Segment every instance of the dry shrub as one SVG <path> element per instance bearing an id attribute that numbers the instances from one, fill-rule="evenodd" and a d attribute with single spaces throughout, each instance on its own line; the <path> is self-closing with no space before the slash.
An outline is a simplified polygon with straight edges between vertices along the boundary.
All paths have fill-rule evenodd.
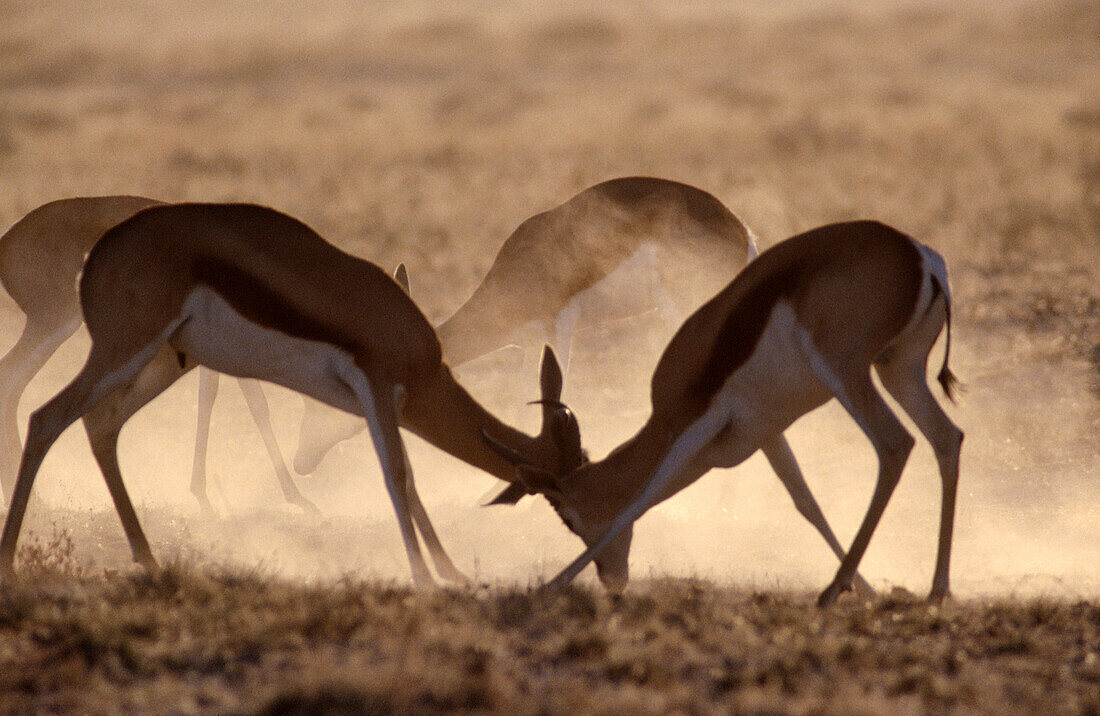
<path id="1" fill-rule="evenodd" d="M 47 577 L 58 577 L 79 578 L 84 575 L 84 566 L 75 557 L 75 547 L 71 531 L 66 528 L 61 528 L 54 524 L 51 528 L 51 535 L 47 538 L 35 533 L 25 535 L 16 553 L 16 561 L 20 577 L 29 580 L 35 580 Z"/>

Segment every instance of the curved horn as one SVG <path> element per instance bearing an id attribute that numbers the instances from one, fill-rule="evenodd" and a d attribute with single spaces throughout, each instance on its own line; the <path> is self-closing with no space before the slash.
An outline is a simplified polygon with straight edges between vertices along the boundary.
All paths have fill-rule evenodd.
<path id="1" fill-rule="evenodd" d="M 528 401 L 527 405 L 538 405 L 551 406 L 555 408 L 562 409 L 571 412 L 567 405 L 559 400 L 546 398 Z"/>
<path id="2" fill-rule="evenodd" d="M 540 379 L 541 398 L 531 403 L 543 405 L 543 423 L 539 436 L 549 436 L 564 456 L 557 468 L 569 471 L 584 462 L 584 452 L 582 448 L 578 422 L 573 413 L 561 400 L 563 385 L 563 375 L 553 350 L 549 345 L 545 345 L 541 362 Z"/>
<path id="3" fill-rule="evenodd" d="M 559 364 L 551 347 L 547 343 L 544 347 L 540 371 L 540 386 L 542 399 L 547 400 L 560 401 L 563 384 L 563 377 Z"/>

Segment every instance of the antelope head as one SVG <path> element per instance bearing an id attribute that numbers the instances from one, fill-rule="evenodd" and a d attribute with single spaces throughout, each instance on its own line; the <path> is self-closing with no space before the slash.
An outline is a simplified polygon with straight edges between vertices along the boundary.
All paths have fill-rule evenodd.
<path id="1" fill-rule="evenodd" d="M 549 477 L 567 475 L 588 461 L 587 452 L 582 448 L 578 422 L 572 411 L 560 400 L 563 382 L 562 373 L 553 350 L 547 345 L 543 353 L 540 372 L 541 399 L 531 402 L 542 406 L 542 427 L 535 439 L 541 455 L 536 465 L 529 458 L 510 448 L 483 429 L 482 434 L 488 446 L 514 466 L 516 470 L 516 479 L 487 504 L 516 504 L 523 496 L 539 492 L 533 487 Z"/>
<path id="2" fill-rule="evenodd" d="M 541 372 L 542 398 L 537 403 L 543 406 L 543 424 L 538 440 L 550 445 L 554 458 L 546 465 L 536 465 L 500 443 L 487 433 L 482 433 L 485 440 L 495 451 L 515 466 L 515 480 L 484 505 L 515 504 L 526 495 L 543 495 L 568 527 L 590 548 L 597 543 L 615 514 L 613 503 L 591 489 L 596 485 L 612 486 L 615 481 L 607 479 L 607 461 L 590 462 L 587 453 L 582 447 L 578 423 L 572 411 L 560 401 L 562 383 L 561 372 L 552 350 L 547 346 L 544 350 Z M 611 592 L 621 592 L 628 580 L 628 559 L 632 531 L 627 529 L 595 559 L 597 573 L 603 585 Z"/>

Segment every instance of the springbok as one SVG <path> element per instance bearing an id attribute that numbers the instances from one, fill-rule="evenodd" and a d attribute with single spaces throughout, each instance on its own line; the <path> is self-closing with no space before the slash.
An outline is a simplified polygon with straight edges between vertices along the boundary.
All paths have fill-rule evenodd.
<path id="1" fill-rule="evenodd" d="M 417 585 L 434 583 L 417 542 L 417 527 L 443 579 L 464 579 L 444 551 L 417 496 L 399 427 L 407 428 L 439 448 L 508 482 L 516 470 L 481 438 L 486 430 L 506 445 L 509 454 L 561 474 L 581 463 L 579 428 L 569 411 L 557 401 L 562 378 L 550 350 L 542 373 L 544 429 L 534 438 L 513 430 L 485 411 L 452 377 L 433 328 L 401 287 L 377 266 L 338 250 L 302 223 L 275 210 L 246 204 L 173 204 L 148 207 L 108 231 L 89 253 L 79 284 L 80 303 L 92 343 L 86 363 L 72 382 L 32 415 L 10 507 L 0 541 L 0 572 L 11 573 L 17 540 L 35 476 L 49 448 L 67 427 L 81 417 L 136 560 L 152 570 L 156 563 L 122 481 L 116 453 L 118 433 L 129 417 L 197 364 L 226 374 L 270 381 L 366 418 Z"/>
<path id="2" fill-rule="evenodd" d="M 5 500 L 10 500 L 22 450 L 17 424 L 18 404 L 28 384 L 62 343 L 72 336 L 82 323 L 76 282 L 87 254 L 105 231 L 143 209 L 162 202 L 136 196 L 105 196 L 62 199 L 50 202 L 28 213 L 0 238 L 0 282 L 26 316 L 24 328 L 16 343 L 0 361 L 0 482 Z M 258 382 L 243 378 L 237 381 L 262 438 L 285 498 L 310 513 L 317 513 L 316 507 L 300 493 L 289 473 L 270 424 L 268 403 Z M 214 513 L 206 491 L 206 456 L 211 413 L 218 386 L 218 374 L 205 368 L 200 369 L 196 440 L 191 489 L 205 514 Z"/>
<path id="3" fill-rule="evenodd" d="M 544 494 L 570 529 L 584 541 L 588 549 L 550 582 L 552 586 L 569 582 L 594 559 L 600 579 L 609 590 L 622 590 L 628 579 L 628 558 L 633 523 L 649 508 L 687 486 L 714 467 L 733 467 L 780 434 L 796 419 L 835 397 L 871 441 L 879 461 L 878 477 L 867 513 L 831 584 L 820 595 L 818 604 L 829 605 L 849 586 L 915 442 L 873 385 L 870 367 L 932 445 L 943 481 L 938 551 L 930 599 L 939 601 L 949 594 L 949 568 L 962 433 L 945 414 L 927 386 L 927 356 L 946 324 L 944 362 L 937 377 L 949 399 L 957 382 L 948 367 L 950 343 L 950 297 L 945 263 L 940 255 L 898 231 L 877 222 L 861 221 L 820 227 L 781 242 L 758 257 L 724 289 L 687 319 L 662 354 L 651 381 L 652 414 L 642 429 L 606 457 L 563 475 L 524 465 L 520 456 L 500 445 L 502 455 L 518 463 L 518 481 L 528 492 Z M 514 503 L 523 492 L 509 487 L 497 500 Z M 490 431 L 486 441 L 496 444 Z"/>

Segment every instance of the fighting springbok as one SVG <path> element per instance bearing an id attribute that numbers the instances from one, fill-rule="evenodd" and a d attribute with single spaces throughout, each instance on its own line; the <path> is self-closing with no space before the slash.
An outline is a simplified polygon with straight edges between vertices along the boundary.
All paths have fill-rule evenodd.
<path id="1" fill-rule="evenodd" d="M 417 585 L 434 583 L 416 540 L 418 527 L 443 579 L 464 579 L 444 551 L 416 494 L 399 427 L 405 427 L 451 455 L 509 482 L 516 470 L 481 438 L 486 431 L 507 446 L 508 454 L 561 474 L 582 462 L 577 422 L 557 400 L 561 377 L 549 350 L 542 379 L 544 430 L 533 438 L 510 428 L 491 416 L 452 378 L 433 328 L 401 287 L 377 266 L 340 251 L 299 221 L 271 209 L 245 204 L 177 204 L 148 207 L 108 231 L 89 253 L 79 284 L 80 305 L 93 344 L 85 364 L 73 381 L 31 416 L 25 447 L 0 544 L 0 571 L 10 573 L 19 532 L 35 476 L 49 448 L 66 428 L 81 417 L 136 560 L 151 569 L 156 563 L 123 484 L 117 458 L 118 432 L 132 414 L 198 364 L 229 375 L 270 381 L 366 418 Z"/>
<path id="2" fill-rule="evenodd" d="M 686 320 L 662 354 L 651 381 L 652 416 L 636 434 L 600 461 L 587 463 L 565 476 L 523 464 L 520 456 L 499 445 L 502 454 L 517 463 L 519 480 L 528 492 L 544 494 L 570 529 L 584 541 L 588 549 L 551 582 L 552 586 L 567 583 L 594 559 L 601 581 L 611 590 L 623 589 L 628 579 L 628 557 L 633 524 L 647 509 L 687 486 L 714 467 L 734 467 L 781 433 L 796 419 L 835 397 L 870 439 L 879 461 L 878 476 L 867 513 L 831 584 L 819 595 L 819 605 L 831 604 L 850 585 L 873 532 L 901 475 L 915 441 L 877 391 L 871 376 L 872 365 L 884 386 L 933 446 L 943 483 L 937 560 L 929 599 L 940 600 L 949 594 L 949 568 L 962 433 L 948 418 L 927 386 L 926 369 L 929 353 L 946 324 L 944 361 L 937 378 L 949 398 L 957 381 L 947 366 L 950 346 L 950 298 L 945 263 L 940 255 L 898 231 L 875 221 L 830 224 L 795 236 L 764 252 L 725 288 Z M 497 500 L 514 503 L 522 493 L 509 487 Z M 494 434 L 486 432 L 487 441 L 496 445 Z"/>
<path id="3" fill-rule="evenodd" d="M 468 300 L 437 328 L 445 360 L 454 367 L 513 342 L 526 326 L 555 345 L 566 367 L 573 335 L 578 327 L 656 308 L 671 334 L 684 317 L 723 287 L 757 252 L 752 232 L 720 201 L 706 191 L 677 182 L 645 177 L 611 179 L 584 190 L 560 206 L 527 219 L 504 242 L 488 272 Z M 785 438 L 779 433 L 760 445 L 801 515 L 813 525 L 839 559 L 845 553 L 809 489 Z M 307 400 L 294 467 L 301 474 L 311 473 L 331 446 L 363 429 L 362 419 L 317 408 Z M 863 594 L 872 593 L 869 586 L 857 573 L 856 585 Z"/>
<path id="4" fill-rule="evenodd" d="M 15 344 L 0 360 L 0 487 L 7 502 L 13 489 L 22 449 L 17 424 L 18 405 L 26 387 L 58 347 L 75 333 L 82 322 L 76 281 L 89 251 L 107 230 L 143 209 L 162 202 L 135 196 L 74 197 L 50 202 L 28 213 L 0 238 L 0 281 L 25 315 L 24 329 Z M 252 416 L 258 428 L 286 500 L 313 514 L 317 508 L 301 494 L 289 473 L 271 427 L 267 401 L 258 382 L 242 378 L 238 382 Z M 218 386 L 218 374 L 205 368 L 200 368 L 196 438 L 191 490 L 204 513 L 213 514 L 206 487 L 206 457 L 211 413 Z"/>

